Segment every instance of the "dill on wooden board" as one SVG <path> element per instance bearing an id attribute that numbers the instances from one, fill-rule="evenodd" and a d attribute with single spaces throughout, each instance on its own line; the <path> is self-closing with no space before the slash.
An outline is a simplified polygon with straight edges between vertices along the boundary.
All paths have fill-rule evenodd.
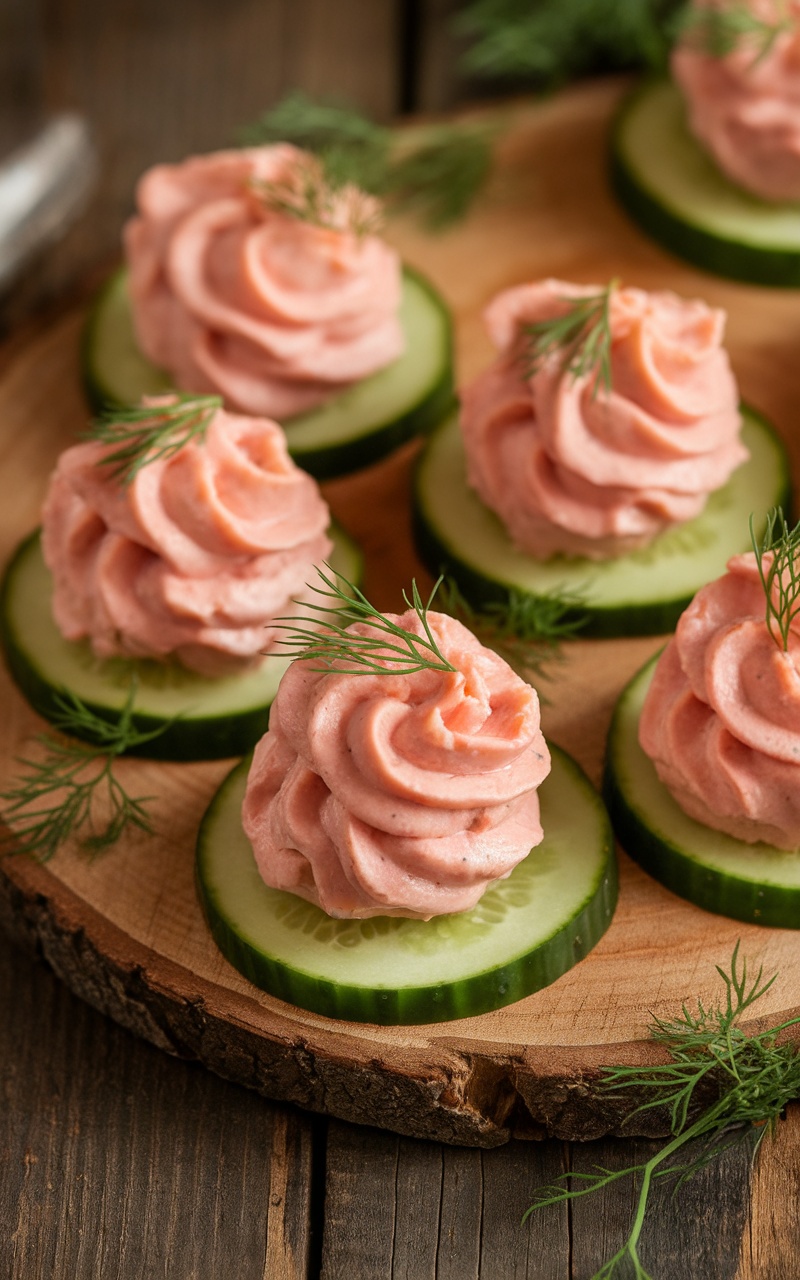
<path id="1" fill-rule="evenodd" d="M 623 1246 L 594 1273 L 592 1280 L 608 1280 L 625 1275 L 641 1280 L 656 1280 L 642 1265 L 638 1248 L 652 1185 L 655 1179 L 674 1178 L 677 1188 L 732 1145 L 751 1139 L 754 1155 L 767 1133 L 772 1133 L 787 1103 L 800 1095 L 800 1054 L 797 1044 L 784 1038 L 784 1032 L 800 1023 L 795 1017 L 757 1033 L 746 1034 L 737 1023 L 772 986 L 777 975 L 764 980 L 762 967 L 752 979 L 736 944 L 728 967 L 715 966 L 725 988 L 725 1002 L 706 1009 L 699 1000 L 694 1013 L 685 1004 L 678 1016 L 671 1019 L 655 1018 L 649 1029 L 651 1039 L 665 1050 L 670 1061 L 653 1067 L 613 1066 L 604 1069 L 604 1087 L 610 1091 L 633 1091 L 648 1098 L 633 1111 L 631 1117 L 656 1108 L 667 1110 L 672 1137 L 646 1162 L 614 1171 L 599 1166 L 593 1173 L 567 1173 L 538 1191 L 522 1222 L 542 1206 L 569 1202 L 598 1191 L 623 1178 L 638 1181 L 633 1222 Z M 714 1099 L 696 1114 L 699 1089 L 711 1089 Z"/>
<path id="2" fill-rule="evenodd" d="M 70 837 L 79 836 L 82 849 L 94 856 L 114 844 L 127 829 L 136 828 L 151 834 L 152 830 L 145 807 L 150 797 L 131 797 L 112 771 L 117 757 L 160 736 L 173 720 L 146 732 L 135 728 L 132 711 L 138 686 L 134 681 L 116 723 L 106 720 L 92 711 L 79 697 L 66 691 L 56 695 L 56 711 L 52 724 L 64 737 L 44 733 L 35 738 L 45 754 L 35 758 L 18 758 L 24 773 L 0 794 L 1 816 L 12 831 L 2 852 L 25 853 L 43 862 L 49 860 Z M 104 795 L 109 814 L 98 828 L 97 808 Z M 70 738 L 73 733 L 93 741 Z"/>

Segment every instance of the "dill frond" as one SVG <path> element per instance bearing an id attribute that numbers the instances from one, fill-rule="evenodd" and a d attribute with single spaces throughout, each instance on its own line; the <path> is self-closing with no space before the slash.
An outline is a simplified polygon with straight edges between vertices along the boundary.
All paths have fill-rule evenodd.
<path id="1" fill-rule="evenodd" d="M 326 564 L 327 574 L 321 569 L 316 570 L 324 586 L 309 584 L 311 590 L 327 603 L 295 601 L 307 613 L 277 619 L 277 629 L 287 634 L 275 642 L 282 647 L 280 653 L 295 660 L 316 662 L 315 670 L 357 675 L 410 673 L 423 670 L 453 672 L 457 670 L 442 654 L 431 630 L 427 615 L 439 584 L 435 585 L 425 604 L 414 580 L 410 599 L 404 590 L 403 598 L 407 607 L 414 610 L 422 625 L 424 636 L 419 636 L 405 630 L 375 608 L 357 586 Z M 370 630 L 366 635 L 350 629 L 354 623 L 366 624 Z"/>
<path id="2" fill-rule="evenodd" d="M 463 217 L 488 176 L 491 162 L 491 145 L 496 129 L 464 122 L 409 130 L 393 130 L 376 124 L 356 109 L 337 101 L 315 101 L 302 92 L 291 93 L 244 131 L 241 139 L 251 145 L 286 141 L 314 155 L 321 166 L 324 183 L 334 192 L 351 185 L 383 201 L 387 213 L 417 213 L 430 228 L 441 228 Z M 284 201 L 281 210 L 291 216 L 304 216 L 304 203 L 290 199 Z"/>
<path id="3" fill-rule="evenodd" d="M 639 1259 L 638 1246 L 652 1183 L 657 1178 L 674 1178 L 678 1187 L 735 1143 L 750 1139 L 755 1152 L 790 1100 L 800 1095 L 800 1054 L 797 1044 L 782 1038 L 785 1031 L 800 1023 L 800 1018 L 791 1019 L 751 1036 L 742 1031 L 737 1022 L 772 987 L 777 975 L 764 979 L 762 967 L 752 979 L 736 944 L 728 967 L 716 966 L 725 989 L 725 1001 L 707 1010 L 699 1001 L 695 1013 L 685 1006 L 675 1019 L 654 1019 L 649 1036 L 667 1051 L 671 1062 L 655 1067 L 612 1066 L 605 1069 L 605 1086 L 609 1091 L 632 1090 L 650 1095 L 631 1115 L 655 1108 L 667 1109 L 673 1137 L 648 1161 L 614 1171 L 599 1167 L 593 1172 L 567 1174 L 541 1189 L 522 1220 L 543 1206 L 564 1203 L 591 1194 L 625 1177 L 639 1180 L 634 1217 L 629 1235 L 620 1250 L 603 1264 L 591 1280 L 608 1280 L 624 1273 L 640 1280 L 652 1280 Z M 701 1086 L 713 1100 L 692 1119 Z"/>
<path id="4" fill-rule="evenodd" d="M 79 697 L 67 691 L 57 697 L 58 712 L 53 718 L 54 726 L 62 733 L 92 737 L 92 742 L 41 734 L 35 740 L 45 750 L 41 758 L 18 758 L 24 772 L 1 794 L 2 817 L 12 831 L 4 852 L 23 853 L 45 862 L 73 835 L 79 836 L 82 849 L 94 855 L 114 844 L 130 826 L 151 834 L 152 830 L 145 807 L 150 797 L 131 797 L 113 773 L 113 764 L 120 755 L 161 735 L 172 721 L 149 731 L 136 730 L 132 719 L 136 688 L 135 681 L 115 724 L 96 715 Z M 97 826 L 96 810 L 103 795 L 110 815 L 103 826 Z"/>
<path id="5" fill-rule="evenodd" d="M 760 540 L 756 535 L 752 515 L 750 519 L 750 533 L 766 603 L 766 627 L 784 653 L 788 651 L 790 630 L 794 619 L 800 612 L 800 564 L 797 559 L 800 548 L 800 521 L 792 530 L 788 527 L 782 508 L 772 508 L 767 516 L 764 532 Z"/>
<path id="6" fill-rule="evenodd" d="M 212 418 L 222 405 L 221 396 L 174 393 L 167 402 L 127 408 L 111 408 L 92 422 L 84 438 L 108 445 L 109 450 L 102 460 L 101 466 L 109 469 L 112 476 L 124 485 L 129 485 L 144 467 L 155 461 L 173 456 L 192 440 L 203 440 Z"/>
<path id="7" fill-rule="evenodd" d="M 610 312 L 612 294 L 620 282 L 615 278 L 600 292 L 574 298 L 565 298 L 566 308 L 561 314 L 548 319 L 528 324 L 523 327 L 524 346 L 523 361 L 526 377 L 533 377 L 548 359 L 554 356 L 559 358 L 562 370 L 574 379 L 593 376 L 593 395 L 601 384 L 608 394 L 612 384 L 611 354 L 612 338 Z"/>

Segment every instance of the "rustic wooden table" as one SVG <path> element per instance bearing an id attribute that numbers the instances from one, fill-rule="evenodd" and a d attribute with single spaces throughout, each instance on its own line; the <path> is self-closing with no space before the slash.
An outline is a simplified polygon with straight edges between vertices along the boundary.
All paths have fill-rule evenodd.
<path id="1" fill-rule="evenodd" d="M 590 1143 L 515 1140 L 491 1150 L 458 1148 L 349 1124 L 270 1101 L 211 1074 L 195 1062 L 170 1056 L 129 1034 L 73 996 L 40 961 L 0 936 L 0 1156 L 0 1276 L 15 1280 L 119 1278 L 317 1280 L 586 1280 L 625 1238 L 633 1207 L 633 1189 L 625 1182 L 565 1209 L 550 1208 L 521 1223 L 535 1189 L 566 1170 L 617 1167 L 647 1158 L 660 1144 L 646 1140 L 605 1139 Z M 654 1188 L 641 1253 L 655 1280 L 798 1280 L 800 1261 L 800 1106 L 791 1106 L 773 1141 L 766 1141 L 754 1166 L 744 1144 L 704 1169 L 673 1198 L 670 1184 Z M 567 217 L 558 259 L 574 258 L 577 223 Z M 323 5 L 307 0 L 299 7 L 332 33 Z M 77 76 L 68 41 L 51 66 Z M 643 277 L 654 270 L 649 247 L 634 241 Z M 477 321 L 462 338 L 462 358 L 480 344 Z M 100 229 L 119 217 L 119 195 L 107 202 Z M 479 254 L 471 286 L 484 289 Z M 85 36 L 93 48 L 102 31 Z"/>
<path id="2" fill-rule="evenodd" d="M 535 1188 L 568 1168 L 613 1167 L 649 1156 L 657 1142 L 611 1139 L 585 1144 L 516 1141 L 489 1151 L 449 1147 L 332 1120 L 268 1101 L 136 1039 L 71 995 L 43 964 L 0 938 L 0 1276 L 19 1280 L 290 1280 L 585 1280 L 624 1240 L 634 1200 L 627 1184 L 577 1203 L 571 1212 L 552 1208 L 520 1225 Z M 800 1269 L 800 1106 L 793 1105 L 752 1169 L 746 1147 L 736 1148 L 685 1185 L 676 1199 L 667 1185 L 655 1190 L 640 1252 L 656 1280 L 796 1280 Z"/>

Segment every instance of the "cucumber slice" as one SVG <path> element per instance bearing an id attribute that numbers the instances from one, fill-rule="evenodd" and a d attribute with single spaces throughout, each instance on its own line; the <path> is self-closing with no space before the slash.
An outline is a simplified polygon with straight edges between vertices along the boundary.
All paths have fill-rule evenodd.
<path id="1" fill-rule="evenodd" d="M 655 768 L 638 743 L 638 724 L 643 702 L 655 668 L 656 656 L 633 678 L 619 699 L 609 734 L 603 791 L 617 836 L 625 850 L 651 875 L 676 894 L 709 911 L 742 921 L 776 927 L 800 928 L 800 853 L 783 851 L 762 843 L 750 844 L 702 825 L 685 814 L 658 778 Z"/>
<path id="2" fill-rule="evenodd" d="M 424 922 L 383 916 L 361 921 L 335 920 L 298 896 L 268 888 L 260 878 L 240 817 L 249 761 L 244 761 L 228 776 L 205 815 L 197 842 L 197 879 L 200 897 L 214 938 L 227 959 L 254 984 L 295 1005 L 336 1018 L 387 1025 L 435 1022 L 475 1015 L 516 1001 L 547 985 L 569 969 L 595 945 L 610 923 L 617 897 L 616 867 L 607 816 L 598 795 L 574 761 L 556 748 L 552 771 L 540 789 L 544 841 L 504 880 L 491 887 L 472 911 Z"/>
<path id="3" fill-rule="evenodd" d="M 579 635 L 606 637 L 663 633 L 673 629 L 679 616 L 702 584 L 721 575 L 730 556 L 750 549 L 748 524 L 751 513 L 764 513 L 777 504 L 788 510 L 790 489 L 789 464 L 782 444 L 766 421 L 749 408 L 743 408 L 743 439 L 751 455 L 722 489 L 712 494 L 702 514 L 694 520 L 664 534 L 647 547 L 612 560 L 597 562 L 580 557 L 557 556 L 541 563 L 514 548 L 500 521 L 467 486 L 462 442 L 457 419 L 450 419 L 435 432 L 420 459 L 415 479 L 414 530 L 418 553 L 433 575 L 452 574 L 466 599 L 478 609 L 489 602 L 507 600 L 511 590 L 527 595 L 578 595 L 581 603 L 571 612 L 584 622 Z"/>
<path id="4" fill-rule="evenodd" d="M 338 395 L 326 405 L 283 422 L 290 452 L 299 465 L 319 479 L 328 479 L 373 463 L 416 435 L 430 431 L 454 405 L 452 358 L 452 326 L 448 308 L 434 288 L 417 272 L 404 267 L 400 318 L 406 337 L 406 350 L 397 361 Z M 146 361 L 136 346 L 127 291 L 127 274 L 121 270 L 110 280 L 97 299 L 88 320 L 82 344 L 82 376 L 87 397 L 94 411 L 138 402 L 143 394 L 158 394 L 173 388 L 169 376 Z"/>
<path id="5" fill-rule="evenodd" d="M 174 719 L 161 735 L 131 753 L 155 759 L 204 760 L 244 754 L 250 750 L 267 729 L 270 706 L 289 659 L 271 658 L 256 670 L 212 679 L 191 672 L 177 664 L 151 660 L 97 659 L 87 643 L 64 640 L 52 619 L 50 604 L 52 592 L 51 577 L 42 557 L 38 531 L 20 546 L 5 573 L 0 594 L 0 635 L 10 673 L 29 703 L 48 721 L 57 715 L 56 695 L 65 691 L 73 692 L 99 716 L 115 723 L 128 697 L 132 680 L 138 680 L 133 719 L 136 727 L 146 732 Z M 361 554 L 349 537 L 335 525 L 330 531 L 334 544 L 331 560 L 333 567 L 355 582 L 361 580 Z"/>
<path id="6" fill-rule="evenodd" d="M 800 203 L 767 202 L 742 190 L 725 177 L 687 129 L 683 99 L 674 84 L 660 80 L 645 84 L 624 103 L 613 126 L 611 144 L 611 183 L 618 198 L 635 222 L 668 250 L 711 273 L 751 283 L 787 287 L 800 286 Z"/>

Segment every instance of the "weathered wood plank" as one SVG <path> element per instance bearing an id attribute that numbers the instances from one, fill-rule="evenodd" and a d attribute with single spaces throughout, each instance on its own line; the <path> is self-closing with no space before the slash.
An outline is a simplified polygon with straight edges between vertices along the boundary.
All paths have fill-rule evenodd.
<path id="1" fill-rule="evenodd" d="M 0 1145 L 0 1274 L 12 1280 L 49 1276 L 208 1280 L 229 1280 L 234 1257 L 237 1280 L 306 1280 L 310 1216 L 311 1120 L 300 1113 L 281 1109 L 196 1067 L 173 1059 L 132 1037 L 70 995 L 50 973 L 15 950 L 3 937 L 0 943 Z"/>
<path id="2" fill-rule="evenodd" d="M 555 1142 L 526 1142 L 516 1141 L 503 1148 L 481 1153 L 483 1172 L 483 1195 L 480 1276 L 485 1280 L 495 1277 L 505 1280 L 565 1280 L 570 1275 L 568 1214 L 565 1207 L 551 1206 L 538 1211 L 523 1224 L 523 1216 L 530 1205 L 537 1189 L 548 1184 L 566 1169 L 566 1145 Z"/>
<path id="3" fill-rule="evenodd" d="M 374 1280 L 567 1280 L 569 1273 L 569 1246 L 566 1210 L 548 1209 L 524 1226 L 521 1219 L 536 1187 L 552 1180 L 563 1168 L 563 1148 L 558 1142 L 516 1143 L 493 1151 L 465 1150 L 409 1139 L 400 1139 L 333 1121 L 329 1127 L 322 1280 L 350 1280 L 367 1276 Z"/>
<path id="4" fill-rule="evenodd" d="M 748 1220 L 751 1149 L 745 1141 L 724 1153 L 686 1182 L 675 1195 L 675 1181 L 667 1178 L 653 1183 L 639 1249 L 642 1264 L 656 1280 L 735 1280 L 740 1243 Z M 572 1251 L 574 1280 L 585 1280 L 622 1246 L 629 1232 L 636 1207 L 634 1181 L 627 1179 L 572 1204 Z M 615 1170 L 648 1160 L 660 1149 L 661 1142 L 605 1140 L 583 1146 L 572 1144 L 572 1170 L 588 1173 L 598 1167 Z M 778 1280 L 771 1272 L 762 1272 L 758 1280 Z"/>
<path id="5" fill-rule="evenodd" d="M 400 1139 L 368 1128 L 363 1129 L 333 1121 L 328 1126 L 324 1226 L 321 1280 L 353 1280 L 357 1277 L 392 1277 L 395 1229 L 395 1195 Z"/>
<path id="6" fill-rule="evenodd" d="M 774 1138 L 766 1137 L 759 1151 L 750 1186 L 750 1216 L 747 1230 L 742 1234 L 740 1257 L 736 1280 L 795 1280 L 800 1272 L 800 1104 L 796 1103 L 788 1108 L 786 1118 L 778 1126 Z"/>

